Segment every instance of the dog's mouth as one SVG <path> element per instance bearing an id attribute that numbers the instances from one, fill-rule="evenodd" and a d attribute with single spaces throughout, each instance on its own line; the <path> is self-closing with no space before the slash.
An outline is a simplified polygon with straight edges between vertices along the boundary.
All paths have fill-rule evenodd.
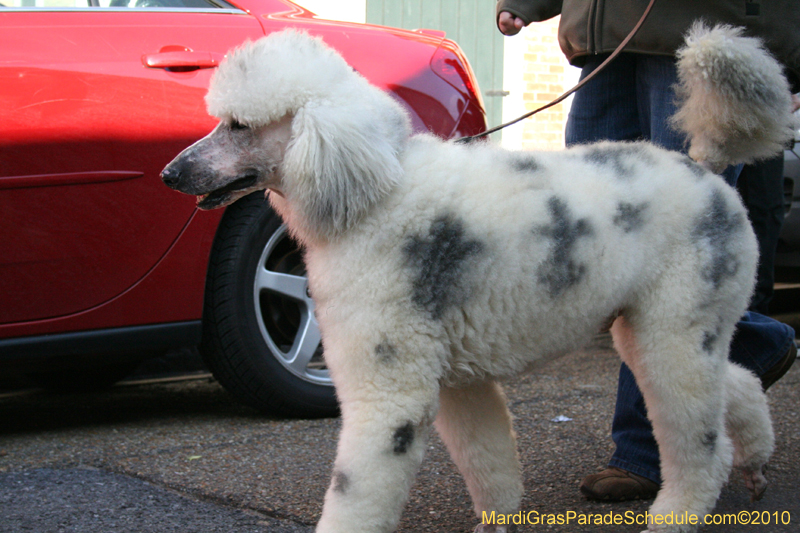
<path id="1" fill-rule="evenodd" d="M 258 178 L 258 173 L 251 173 L 239 178 L 221 188 L 197 197 L 197 207 L 203 210 L 209 210 L 225 206 L 240 196 L 232 194 L 252 188 L 257 184 Z"/>

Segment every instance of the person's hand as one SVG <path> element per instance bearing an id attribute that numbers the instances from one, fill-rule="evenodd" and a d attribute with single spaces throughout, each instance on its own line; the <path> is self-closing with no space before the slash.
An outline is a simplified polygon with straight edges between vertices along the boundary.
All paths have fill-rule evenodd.
<path id="1" fill-rule="evenodd" d="M 502 34 L 509 36 L 516 35 L 525 25 L 522 19 L 519 18 L 506 11 L 502 11 L 499 16 L 498 21 L 498 27 Z"/>
<path id="2" fill-rule="evenodd" d="M 800 109 L 800 98 L 797 94 L 793 94 L 792 97 L 792 112 L 794 112 Z"/>

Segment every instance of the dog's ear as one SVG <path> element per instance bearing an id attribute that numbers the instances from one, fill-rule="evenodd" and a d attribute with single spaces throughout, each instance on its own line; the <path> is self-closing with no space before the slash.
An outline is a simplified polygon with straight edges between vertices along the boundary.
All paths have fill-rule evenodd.
<path id="1" fill-rule="evenodd" d="M 300 212 L 308 229 L 320 236 L 331 237 L 349 228 L 363 216 L 368 209 L 386 195 L 394 186 L 403 172 L 398 157 L 404 146 L 410 130 L 409 120 L 403 108 L 390 97 L 353 72 L 357 78 L 354 89 L 338 97 L 334 95 L 323 101 L 310 101 L 296 113 L 292 125 L 292 138 L 283 161 L 283 185 L 287 198 Z"/>

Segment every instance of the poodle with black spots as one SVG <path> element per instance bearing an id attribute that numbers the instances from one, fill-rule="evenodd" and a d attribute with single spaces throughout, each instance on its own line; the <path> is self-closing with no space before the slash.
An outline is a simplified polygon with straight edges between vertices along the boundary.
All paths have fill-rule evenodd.
<path id="1" fill-rule="evenodd" d="M 609 319 L 616 350 L 632 370 L 644 395 L 660 451 L 664 482 L 649 514 L 709 514 L 732 467 L 741 469 L 754 498 L 760 498 L 767 484 L 761 470 L 772 452 L 774 440 L 765 396 L 757 376 L 727 360 L 730 340 L 752 294 L 758 247 L 738 194 L 715 173 L 726 165 L 778 153 L 794 132 L 791 97 L 780 66 L 755 39 L 743 37 L 739 28 L 695 26 L 680 53 L 682 106 L 674 121 L 692 138 L 690 154 L 700 161 L 644 143 L 599 143 L 556 152 L 511 152 L 488 143 L 459 144 L 425 134 L 411 135 L 409 118 L 400 103 L 365 80 L 320 39 L 290 29 L 235 49 L 215 73 L 206 100 L 210 114 L 221 120 L 213 132 L 181 153 L 161 174 L 168 187 L 197 196 L 200 209 L 220 208 L 255 190 L 267 189 L 269 201 L 303 249 L 328 366 L 341 404 L 343 426 L 318 533 L 391 532 L 395 528 L 434 427 L 466 481 L 478 518 L 518 513 L 523 489 L 514 429 L 500 381 L 587 344 Z M 693 531 L 696 526 L 651 524 L 648 531 Z M 505 532 L 508 524 L 479 523 L 476 532 Z"/>

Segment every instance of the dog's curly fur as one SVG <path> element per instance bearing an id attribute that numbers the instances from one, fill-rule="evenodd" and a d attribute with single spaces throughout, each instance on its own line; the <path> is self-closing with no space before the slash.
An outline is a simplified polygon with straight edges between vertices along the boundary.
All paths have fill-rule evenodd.
<path id="1" fill-rule="evenodd" d="M 389 532 L 396 526 L 431 429 L 436 428 L 466 480 L 477 513 L 517 513 L 523 488 L 512 423 L 498 380 L 586 344 L 608 319 L 622 311 L 612 328 L 616 349 L 633 371 L 645 397 L 662 458 L 663 486 L 650 512 L 703 515 L 711 510 L 732 464 L 742 469 L 758 497 L 766 482 L 760 472 L 774 445 L 767 404 L 757 376 L 727 361 L 729 341 L 751 294 L 757 258 L 756 242 L 737 194 L 722 179 L 683 156 L 643 143 L 603 143 L 557 152 L 508 152 L 488 144 L 458 145 L 426 135 L 409 137 L 409 122 L 401 105 L 370 85 L 320 40 L 292 31 L 275 34 L 233 52 L 216 74 L 207 98 L 210 111 L 222 120 L 216 131 L 180 155 L 163 173 L 172 188 L 201 196 L 201 206 L 217 208 L 258 187 L 273 189 L 269 200 L 305 248 L 309 279 L 325 347 L 325 357 L 341 403 L 343 424 L 333 476 L 317 532 Z M 503 526 L 482 525 L 480 531 L 503 531 Z M 664 530 L 689 531 L 693 527 L 672 525 Z"/>

